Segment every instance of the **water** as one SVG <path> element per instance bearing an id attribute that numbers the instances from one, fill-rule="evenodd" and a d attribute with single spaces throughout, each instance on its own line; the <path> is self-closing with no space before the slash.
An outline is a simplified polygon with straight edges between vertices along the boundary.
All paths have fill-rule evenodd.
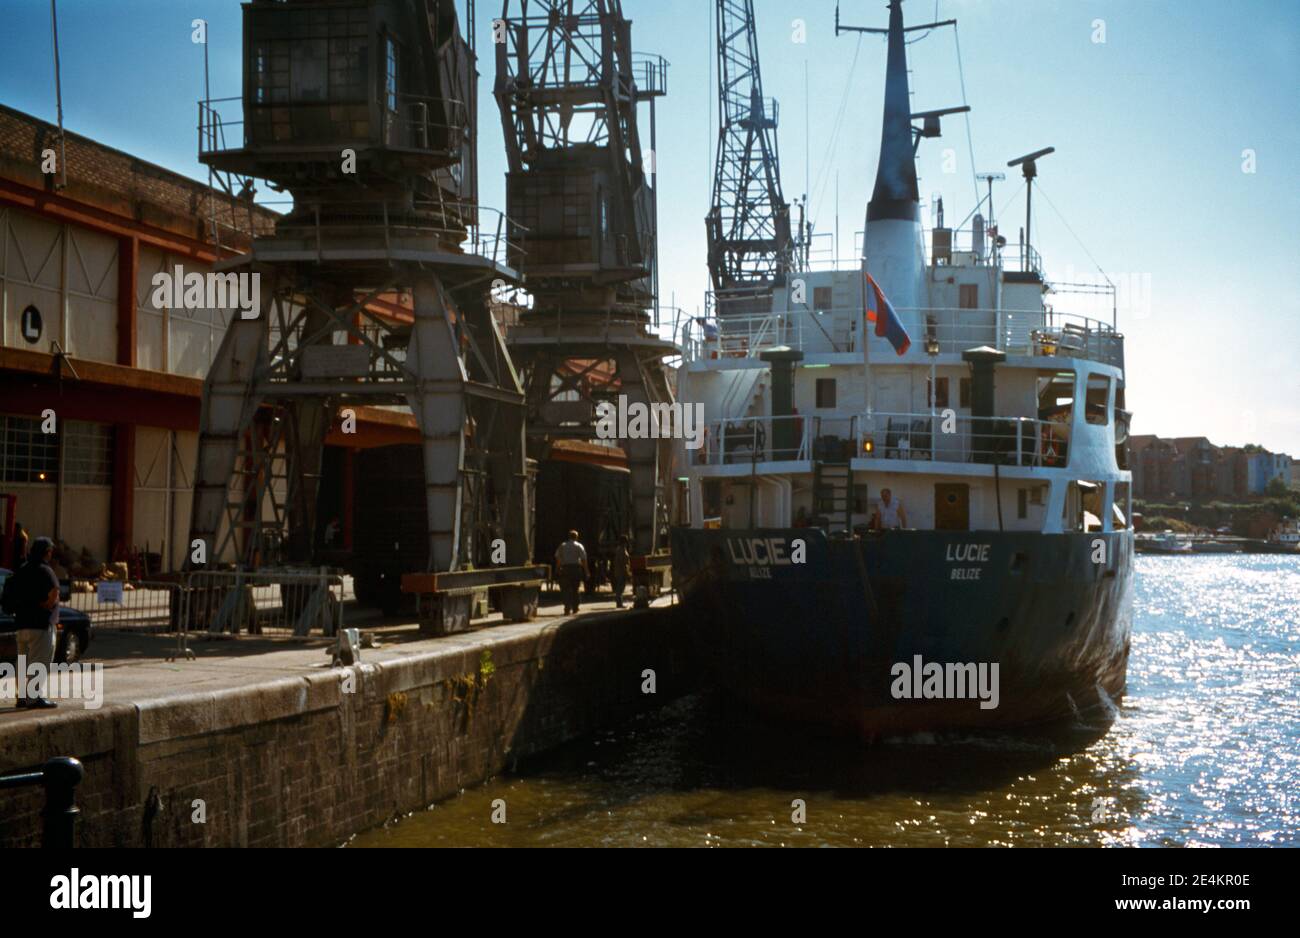
<path id="1" fill-rule="evenodd" d="M 357 846 L 585 846 L 886 845 L 905 846 L 1076 845 L 1295 846 L 1300 839 L 1300 562 L 1291 557 L 1138 557 L 1135 627 L 1128 693 L 1110 725 L 1077 726 L 1052 737 L 925 737 L 897 740 L 867 751 L 852 743 L 817 739 L 755 723 L 708 693 L 687 699 L 596 738 L 582 741 L 430 810 L 356 839 Z M 504 800 L 507 824 L 492 824 L 494 802 Z M 806 823 L 791 823 L 796 799 L 806 804 Z"/>

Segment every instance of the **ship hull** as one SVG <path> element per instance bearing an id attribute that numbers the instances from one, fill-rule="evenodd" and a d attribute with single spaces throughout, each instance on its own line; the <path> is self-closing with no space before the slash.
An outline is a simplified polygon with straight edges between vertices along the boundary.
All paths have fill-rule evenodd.
<path id="1" fill-rule="evenodd" d="M 1132 621 L 1133 535 L 960 532 L 895 532 L 859 540 L 832 540 L 816 529 L 738 531 L 678 529 L 673 532 L 674 582 L 681 593 L 705 670 L 720 687 L 770 715 L 859 734 L 865 738 L 946 729 L 1005 729 L 1075 719 L 1095 708 L 1110 710 L 1124 691 Z M 939 697 L 911 677 L 933 664 L 955 671 L 981 665 L 997 696 L 972 689 L 945 685 Z"/>

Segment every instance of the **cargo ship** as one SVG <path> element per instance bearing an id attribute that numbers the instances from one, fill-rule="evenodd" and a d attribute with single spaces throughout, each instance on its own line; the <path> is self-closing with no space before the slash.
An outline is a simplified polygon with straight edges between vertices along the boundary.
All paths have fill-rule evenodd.
<path id="1" fill-rule="evenodd" d="M 965 107 L 916 114 L 911 108 L 903 4 L 892 1 L 887 32 L 885 102 L 879 161 L 859 258 L 824 269 L 797 269 L 772 286 L 770 308 L 738 314 L 716 299 L 717 318 L 690 326 L 679 376 L 679 399 L 704 404 L 709 426 L 701 449 L 682 453 L 691 522 L 672 531 L 673 574 L 706 667 L 717 685 L 767 714 L 872 739 L 921 731 L 1012 728 L 1072 720 L 1096 710 L 1110 713 L 1125 687 L 1131 628 L 1134 548 L 1123 340 L 1113 313 L 1109 322 L 1054 310 L 1067 285 L 1052 283 L 1032 242 L 1030 212 L 1016 244 L 999 234 L 992 198 L 994 174 L 966 229 L 945 227 L 941 202 L 922 227 L 915 148 L 940 132 L 940 118 Z M 1030 203 L 1039 165 L 1051 148 L 1007 163 L 1023 173 Z"/>

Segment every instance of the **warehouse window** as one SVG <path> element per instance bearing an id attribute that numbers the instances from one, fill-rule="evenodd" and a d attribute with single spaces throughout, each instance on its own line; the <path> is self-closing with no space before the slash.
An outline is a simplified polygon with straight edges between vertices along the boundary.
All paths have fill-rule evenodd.
<path id="1" fill-rule="evenodd" d="M 57 435 L 42 433 L 40 418 L 12 416 L 0 416 L 0 482 L 11 483 L 29 483 L 54 482 L 57 476 L 58 462 Z"/>
<path id="2" fill-rule="evenodd" d="M 64 460 L 65 482 L 74 485 L 87 485 L 104 486 L 112 484 L 113 448 L 114 439 L 112 426 L 92 423 L 69 421 L 64 426 Z"/>

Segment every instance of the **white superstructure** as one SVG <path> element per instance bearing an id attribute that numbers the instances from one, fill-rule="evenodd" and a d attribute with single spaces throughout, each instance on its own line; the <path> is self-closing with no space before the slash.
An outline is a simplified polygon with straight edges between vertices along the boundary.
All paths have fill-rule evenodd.
<path id="1" fill-rule="evenodd" d="M 749 317 L 728 316 L 688 327 L 679 379 L 679 400 L 703 403 L 708 429 L 705 448 L 682 453 L 692 527 L 773 528 L 809 525 L 851 534 L 870 524 L 883 488 L 903 503 L 909 529 L 1060 532 L 1128 530 L 1132 479 L 1126 463 L 1128 415 L 1125 411 L 1123 341 L 1115 324 L 1052 311 L 1053 290 L 1030 243 L 1008 245 L 982 214 L 974 214 L 970 231 L 938 227 L 924 232 L 919 214 L 912 134 L 937 135 L 937 113 L 909 114 L 901 4 L 891 3 L 884 128 L 875 192 L 868 210 L 862 260 L 832 269 L 793 274 L 774 292 L 771 312 Z M 863 308 L 864 269 L 881 285 L 911 338 L 911 347 L 902 356 L 866 322 Z M 1045 150 L 1017 162 L 1030 180 Z M 924 117 L 926 133 L 912 123 Z"/>
<path id="2" fill-rule="evenodd" d="M 728 319 L 690 331 L 679 379 L 680 400 L 703 403 L 708 427 L 704 449 L 683 453 L 693 526 L 784 527 L 821 516 L 832 531 L 868 524 L 881 489 L 889 488 L 906 506 L 909 527 L 920 529 L 1061 531 L 1128 528 L 1131 474 L 1117 460 L 1127 428 L 1123 405 L 1123 340 L 1112 324 L 1049 312 L 1036 258 L 1027 263 L 1004 252 L 966 250 L 927 264 L 928 307 L 897 309 L 913 343 L 902 357 L 864 321 L 860 270 L 802 273 L 777 294 L 772 314 Z M 993 369 L 993 415 L 982 419 L 974 412 L 975 376 L 963 353 L 984 346 L 1006 355 Z M 779 347 L 803 353 L 793 370 L 794 411 L 790 416 L 773 415 L 773 365 L 761 356 Z M 785 433 L 797 440 L 793 448 L 777 438 Z M 1000 517 L 995 477 L 1001 481 Z"/>

